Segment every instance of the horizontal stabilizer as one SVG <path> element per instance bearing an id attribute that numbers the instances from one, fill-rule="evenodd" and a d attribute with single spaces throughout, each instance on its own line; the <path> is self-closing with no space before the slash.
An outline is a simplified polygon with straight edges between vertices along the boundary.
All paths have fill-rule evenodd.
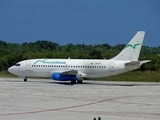
<path id="1" fill-rule="evenodd" d="M 133 66 L 140 65 L 141 67 L 141 65 L 152 61 L 150 60 L 145 60 L 143 61 L 133 61 L 125 63 L 126 66 Z"/>
<path id="2" fill-rule="evenodd" d="M 140 65 L 141 61 L 132 61 L 124 64 L 127 66 L 133 66 Z"/>
<path id="3" fill-rule="evenodd" d="M 143 60 L 145 61 L 141 61 L 140 65 L 150 62 L 152 61 L 150 60 Z"/>

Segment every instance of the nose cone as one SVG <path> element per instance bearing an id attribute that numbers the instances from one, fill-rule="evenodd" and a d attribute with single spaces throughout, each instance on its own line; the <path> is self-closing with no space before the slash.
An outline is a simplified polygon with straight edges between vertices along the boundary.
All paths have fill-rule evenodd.
<path id="1" fill-rule="evenodd" d="M 11 66 L 13 67 L 8 68 L 8 72 L 14 74 L 17 72 L 15 68 L 16 67 Z"/>
<path id="2" fill-rule="evenodd" d="M 9 67 L 8 70 L 8 72 L 12 73 L 12 68 L 14 67 Z"/>

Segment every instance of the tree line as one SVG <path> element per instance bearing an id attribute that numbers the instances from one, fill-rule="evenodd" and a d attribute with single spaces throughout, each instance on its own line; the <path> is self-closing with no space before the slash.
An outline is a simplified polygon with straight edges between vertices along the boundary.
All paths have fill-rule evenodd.
<path id="1" fill-rule="evenodd" d="M 7 68 L 22 60 L 38 58 L 63 58 L 80 59 L 109 59 L 113 57 L 119 53 L 125 46 L 125 44 L 118 44 L 114 46 L 109 45 L 108 43 L 91 45 L 79 44 L 73 45 L 75 44 L 70 43 L 66 45 L 59 45 L 58 43 L 45 40 L 39 40 L 35 42 L 25 42 L 21 44 L 15 43 L 8 43 L 2 40 L 0 40 L 0 71 L 5 70 L 9 69 Z M 140 55 L 140 60 L 152 60 L 152 62 L 145 64 L 141 66 L 140 70 L 159 70 L 160 68 L 160 46 L 156 47 L 142 46 L 142 49 Z"/>

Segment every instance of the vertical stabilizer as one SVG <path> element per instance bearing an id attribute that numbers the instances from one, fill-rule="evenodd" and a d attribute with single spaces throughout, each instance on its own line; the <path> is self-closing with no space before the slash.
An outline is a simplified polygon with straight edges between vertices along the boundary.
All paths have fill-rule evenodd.
<path id="1" fill-rule="evenodd" d="M 129 61 L 138 61 L 139 56 L 143 42 L 144 37 L 145 33 L 145 31 L 138 31 L 136 34 L 131 40 L 124 48 L 118 55 L 113 58 L 112 59 L 112 60 L 116 60 Z"/>

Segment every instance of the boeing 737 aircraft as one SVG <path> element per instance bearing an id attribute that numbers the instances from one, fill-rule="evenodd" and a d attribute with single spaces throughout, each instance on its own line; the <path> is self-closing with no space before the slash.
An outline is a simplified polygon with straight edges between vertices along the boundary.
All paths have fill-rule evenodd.
<path id="1" fill-rule="evenodd" d="M 24 60 L 17 63 L 13 66 L 8 69 L 9 72 L 18 76 L 23 77 L 25 82 L 27 81 L 27 77 L 50 77 L 54 80 L 63 81 L 71 81 L 71 83 L 82 83 L 85 78 L 95 78 L 115 75 L 129 71 L 137 69 L 143 64 L 149 62 L 150 62 L 150 60 L 138 61 L 139 56 L 141 49 L 145 33 L 144 31 L 138 31 L 137 33 L 131 40 L 118 55 L 113 58 L 108 60 L 102 59 L 103 60 L 97 59 L 34 59 Z"/>

